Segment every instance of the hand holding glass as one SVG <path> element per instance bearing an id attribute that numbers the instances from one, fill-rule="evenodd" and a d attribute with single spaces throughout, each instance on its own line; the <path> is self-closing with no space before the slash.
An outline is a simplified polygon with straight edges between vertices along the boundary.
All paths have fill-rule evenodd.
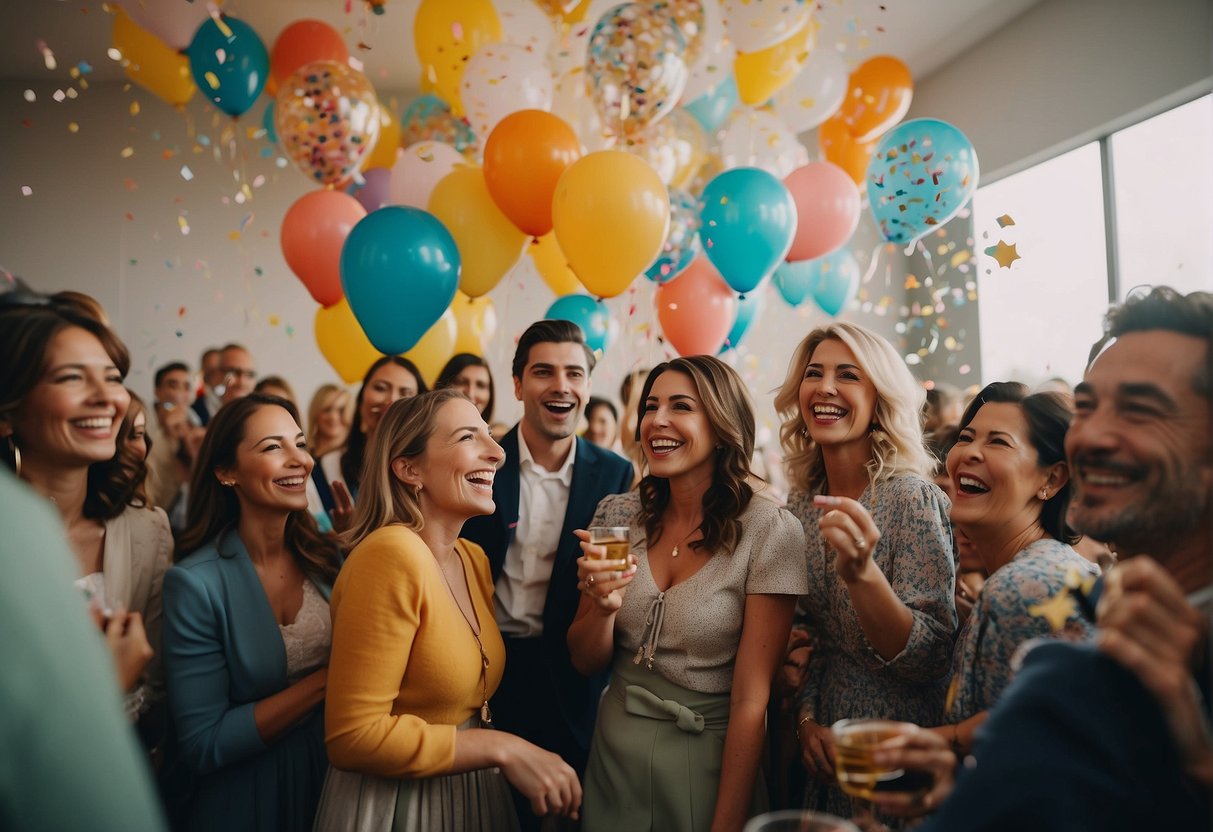
<path id="1" fill-rule="evenodd" d="M 616 569 L 621 572 L 629 567 L 630 537 L 630 527 L 617 527 L 595 526 L 588 529 L 591 544 L 605 547 L 606 551 L 603 559 L 616 562 Z M 587 558 L 595 559 L 593 555 L 587 553 Z"/>

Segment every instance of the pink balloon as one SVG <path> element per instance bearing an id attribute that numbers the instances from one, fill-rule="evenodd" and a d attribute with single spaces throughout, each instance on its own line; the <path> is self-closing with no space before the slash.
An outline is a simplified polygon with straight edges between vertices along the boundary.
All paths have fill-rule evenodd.
<path id="1" fill-rule="evenodd" d="M 823 161 L 808 164 L 792 171 L 783 181 L 796 203 L 798 219 L 797 229 L 786 260 L 793 262 L 818 258 L 837 250 L 849 240 L 858 225 L 860 210 L 860 196 L 854 182 L 842 168 L 830 162 Z"/>
<path id="2" fill-rule="evenodd" d="M 466 159 L 454 147 L 436 141 L 422 141 L 408 147 L 398 154 L 397 160 L 391 170 L 390 194 L 392 203 L 426 210 L 431 194 L 438 183 L 458 165 L 466 163 Z"/>
<path id="3" fill-rule="evenodd" d="M 117 5 L 123 8 L 135 22 L 155 35 L 174 50 L 181 51 L 188 47 L 201 24 L 210 18 L 209 4 L 201 1 L 187 2 L 180 0 L 118 0 Z"/>
<path id="4" fill-rule="evenodd" d="M 737 313 L 737 298 L 712 264 L 703 256 L 698 256 L 676 280 L 658 285 L 655 294 L 655 303 L 665 339 L 682 355 L 716 355 L 727 338 Z"/>

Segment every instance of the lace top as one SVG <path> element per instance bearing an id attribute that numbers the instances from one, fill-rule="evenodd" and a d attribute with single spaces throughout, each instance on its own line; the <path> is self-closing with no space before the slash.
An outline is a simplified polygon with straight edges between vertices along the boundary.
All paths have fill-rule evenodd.
<path id="1" fill-rule="evenodd" d="M 303 587 L 303 603 L 293 623 L 279 626 L 286 652 L 287 660 L 288 685 L 293 684 L 315 670 L 328 664 L 332 635 L 329 604 L 309 579 L 305 580 Z"/>

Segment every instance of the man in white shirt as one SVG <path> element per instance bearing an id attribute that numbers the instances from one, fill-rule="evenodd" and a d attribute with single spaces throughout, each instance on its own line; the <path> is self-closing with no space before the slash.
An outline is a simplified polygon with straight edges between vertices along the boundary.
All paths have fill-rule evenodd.
<path id="1" fill-rule="evenodd" d="M 579 604 L 575 563 L 581 552 L 573 530 L 588 527 L 601 498 L 630 489 L 634 473 L 628 460 L 575 436 L 590 390 L 590 374 L 596 362 L 579 327 L 567 321 L 543 320 L 531 325 L 519 339 L 513 363 L 515 397 L 523 403 L 523 419 L 501 439 L 507 456 L 494 480 L 495 514 L 469 520 L 462 535 L 483 547 L 491 563 L 496 588 L 497 618 L 507 649 L 506 673 L 491 704 L 497 726 L 559 754 L 583 775 L 605 673 L 590 679 L 580 675 L 571 664 L 565 636 Z M 524 800 L 519 805 L 524 829 L 538 829 L 538 821 Z"/>

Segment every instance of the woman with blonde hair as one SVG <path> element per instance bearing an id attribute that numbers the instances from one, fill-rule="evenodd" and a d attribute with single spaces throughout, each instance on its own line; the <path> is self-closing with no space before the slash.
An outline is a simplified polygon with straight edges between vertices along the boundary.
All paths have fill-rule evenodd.
<path id="1" fill-rule="evenodd" d="M 810 590 L 801 607 L 801 620 L 816 644 L 800 694 L 796 731 L 809 775 L 807 806 L 849 816 L 851 804 L 834 781 L 834 750 L 829 726 L 838 719 L 873 717 L 936 725 L 941 714 L 956 617 L 953 599 L 954 573 L 946 496 L 931 480 L 933 462 L 925 448 L 919 420 L 925 395 L 892 345 L 874 333 L 856 324 L 837 322 L 814 330 L 798 345 L 774 404 L 782 419 L 781 438 L 793 487 L 787 507 L 804 525 L 808 553 Z"/>
<path id="2" fill-rule="evenodd" d="M 308 447 L 314 458 L 319 459 L 330 452 L 344 447 L 350 431 L 352 402 L 349 392 L 337 384 L 328 383 L 320 386 L 312 397 L 308 410 L 306 427 Z"/>
<path id="3" fill-rule="evenodd" d="M 468 518 L 494 512 L 492 487 L 495 470 L 505 457 L 475 405 L 458 390 L 444 389 L 395 402 L 386 411 L 370 444 L 352 525 L 346 537 L 353 548 L 332 591 L 333 641 L 326 705 L 326 742 L 331 765 L 314 828 L 329 832 L 512 830 L 519 827 L 507 781 L 529 799 L 536 813 L 577 817 L 582 795 L 574 770 L 558 756 L 503 731 L 490 730 L 489 701 L 502 676 L 506 651 L 494 617 L 491 570 L 482 549 L 458 535 Z"/>

